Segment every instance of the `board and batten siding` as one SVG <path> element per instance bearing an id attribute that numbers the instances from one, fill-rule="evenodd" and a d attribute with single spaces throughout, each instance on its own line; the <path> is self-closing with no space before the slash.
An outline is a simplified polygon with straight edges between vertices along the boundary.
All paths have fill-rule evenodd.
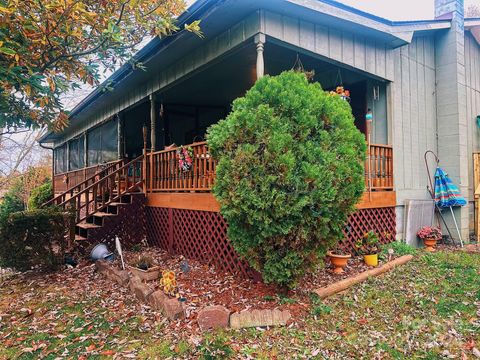
<path id="1" fill-rule="evenodd" d="M 467 141 L 469 185 L 468 190 L 468 197 L 470 202 L 469 211 L 469 226 L 470 230 L 474 230 L 474 208 L 473 204 L 474 198 L 474 180 L 473 157 L 473 153 L 479 152 L 480 143 L 479 139 L 480 135 L 480 130 L 477 124 L 476 118 L 480 113 L 480 47 L 469 31 L 465 31 L 465 82 L 467 129 L 468 137 Z"/>
<path id="2" fill-rule="evenodd" d="M 412 43 L 393 50 L 394 58 L 394 79 L 390 86 L 392 87 L 392 98 L 390 102 L 392 118 L 392 141 L 394 149 L 394 182 L 397 195 L 397 203 L 398 207 L 397 218 L 398 235 L 402 237 L 403 227 L 403 206 L 406 199 L 430 199 L 426 188 L 428 181 L 424 160 L 424 154 L 426 150 L 437 151 L 437 142 L 436 101 L 435 86 L 436 80 L 435 71 L 434 36 L 414 36 Z M 435 171 L 435 165 L 431 164 L 431 170 Z"/>
<path id="3" fill-rule="evenodd" d="M 313 23 L 269 11 L 261 11 L 262 31 L 270 37 L 320 56 L 328 61 L 341 63 L 355 69 L 363 71 L 383 79 L 393 80 L 394 74 L 394 62 L 392 52 L 388 50 L 385 43 L 367 38 L 361 34 L 343 31 L 327 26 Z"/>
<path id="4" fill-rule="evenodd" d="M 480 130 L 475 119 L 480 113 L 480 47 L 469 31 L 465 31 L 465 74 L 466 96 L 466 111 L 468 131 L 468 150 L 469 178 L 469 200 L 474 201 L 473 194 L 475 189 L 473 187 L 473 159 L 472 154 L 479 151 L 480 141 Z"/>

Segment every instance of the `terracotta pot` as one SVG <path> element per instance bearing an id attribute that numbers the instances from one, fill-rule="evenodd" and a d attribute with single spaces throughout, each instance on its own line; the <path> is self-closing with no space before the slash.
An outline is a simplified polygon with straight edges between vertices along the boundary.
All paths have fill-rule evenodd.
<path id="1" fill-rule="evenodd" d="M 425 250 L 429 252 L 433 252 L 435 251 L 435 247 L 438 240 L 433 238 L 426 238 L 424 239 L 423 240 L 424 244 L 426 248 Z"/>
<path id="2" fill-rule="evenodd" d="M 341 255 L 335 254 L 331 252 L 326 253 L 329 257 L 331 262 L 334 267 L 334 268 L 333 272 L 337 274 L 343 273 L 344 271 L 345 266 L 347 265 L 348 261 L 351 257 L 351 255 Z"/>
<path id="3" fill-rule="evenodd" d="M 363 256 L 365 264 L 369 266 L 375 267 L 378 266 L 378 254 L 372 254 L 368 255 L 365 255 Z"/>
<path id="4" fill-rule="evenodd" d="M 156 280 L 158 279 L 160 275 L 161 269 L 159 266 L 152 267 L 147 270 L 143 270 L 136 267 L 130 266 L 128 266 L 131 273 L 135 276 L 139 277 L 141 280 L 146 281 L 151 281 Z"/>

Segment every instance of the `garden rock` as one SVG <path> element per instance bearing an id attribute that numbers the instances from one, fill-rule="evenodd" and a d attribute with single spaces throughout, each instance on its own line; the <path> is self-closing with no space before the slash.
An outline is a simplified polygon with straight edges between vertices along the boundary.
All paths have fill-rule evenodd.
<path id="1" fill-rule="evenodd" d="M 129 286 L 131 290 L 139 300 L 145 303 L 149 302 L 148 301 L 148 298 L 153 291 L 153 290 L 148 287 L 147 285 L 143 284 L 141 280 L 137 277 L 132 277 L 130 280 Z"/>
<path id="2" fill-rule="evenodd" d="M 237 329 L 252 327 L 279 326 L 285 326 L 291 317 L 289 310 L 281 311 L 276 309 L 274 310 L 258 310 L 246 311 L 238 313 L 235 313 L 230 316 L 230 327 Z"/>
<path id="3" fill-rule="evenodd" d="M 214 306 L 209 306 L 204 308 L 199 312 L 197 320 L 201 331 L 206 331 L 214 329 L 223 328 L 227 328 L 229 324 L 230 312 L 228 309 L 223 306 L 218 305 Z"/>
<path id="4" fill-rule="evenodd" d="M 164 294 L 164 292 L 160 290 L 153 292 L 148 298 L 148 302 L 153 309 L 160 311 L 164 311 L 164 303 L 168 300 L 168 296 Z"/>
<path id="5" fill-rule="evenodd" d="M 99 260 L 95 262 L 95 266 L 98 272 L 104 274 L 108 272 L 110 268 L 110 266 L 107 261 L 103 260 Z"/>
<path id="6" fill-rule="evenodd" d="M 129 274 L 126 270 L 122 270 L 116 269 L 115 274 L 115 281 L 119 284 L 123 286 L 127 286 L 129 282 L 130 278 Z"/>
<path id="7" fill-rule="evenodd" d="M 172 298 L 174 299 L 167 299 L 164 303 L 164 312 L 168 319 L 172 320 L 176 320 L 181 319 L 185 317 L 185 311 L 182 305 L 178 300 L 179 299 Z"/>
<path id="8" fill-rule="evenodd" d="M 129 275 L 127 271 L 121 270 L 114 267 L 105 260 L 97 260 L 95 264 L 97 271 L 102 274 L 108 279 L 117 283 L 122 286 L 126 286 L 129 282 Z"/>

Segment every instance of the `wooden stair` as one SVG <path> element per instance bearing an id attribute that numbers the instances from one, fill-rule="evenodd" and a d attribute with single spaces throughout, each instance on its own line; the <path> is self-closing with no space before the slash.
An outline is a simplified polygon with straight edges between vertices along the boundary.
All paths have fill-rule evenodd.
<path id="1" fill-rule="evenodd" d="M 84 220 L 79 223 L 75 226 L 75 241 L 83 242 L 82 241 L 94 240 L 94 236 L 92 234 L 110 223 L 115 221 L 120 211 L 120 207 L 128 207 L 132 202 L 132 196 L 135 196 L 130 194 L 120 196 L 120 201 L 110 203 L 106 208 L 89 216 Z"/>

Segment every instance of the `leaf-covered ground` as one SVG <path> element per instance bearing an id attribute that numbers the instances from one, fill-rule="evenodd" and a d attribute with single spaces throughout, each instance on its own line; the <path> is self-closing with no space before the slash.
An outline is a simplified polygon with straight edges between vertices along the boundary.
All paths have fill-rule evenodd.
<path id="1" fill-rule="evenodd" d="M 200 358 L 215 359 L 224 357 L 269 359 L 276 358 L 322 358 L 344 359 L 353 358 L 382 359 L 423 358 L 428 359 L 447 358 L 470 359 L 480 358 L 480 254 L 469 254 L 457 252 L 441 252 L 434 254 L 420 255 L 413 261 L 389 273 L 356 286 L 347 292 L 322 301 L 312 297 L 308 317 L 297 320 L 287 328 L 249 330 L 218 332 L 202 336 L 193 332 L 182 322 L 168 323 L 162 316 L 139 304 L 126 291 L 104 280 L 90 268 L 70 270 L 46 277 L 22 277 L 7 281 L 0 289 L 0 358 L 138 358 Z"/>

